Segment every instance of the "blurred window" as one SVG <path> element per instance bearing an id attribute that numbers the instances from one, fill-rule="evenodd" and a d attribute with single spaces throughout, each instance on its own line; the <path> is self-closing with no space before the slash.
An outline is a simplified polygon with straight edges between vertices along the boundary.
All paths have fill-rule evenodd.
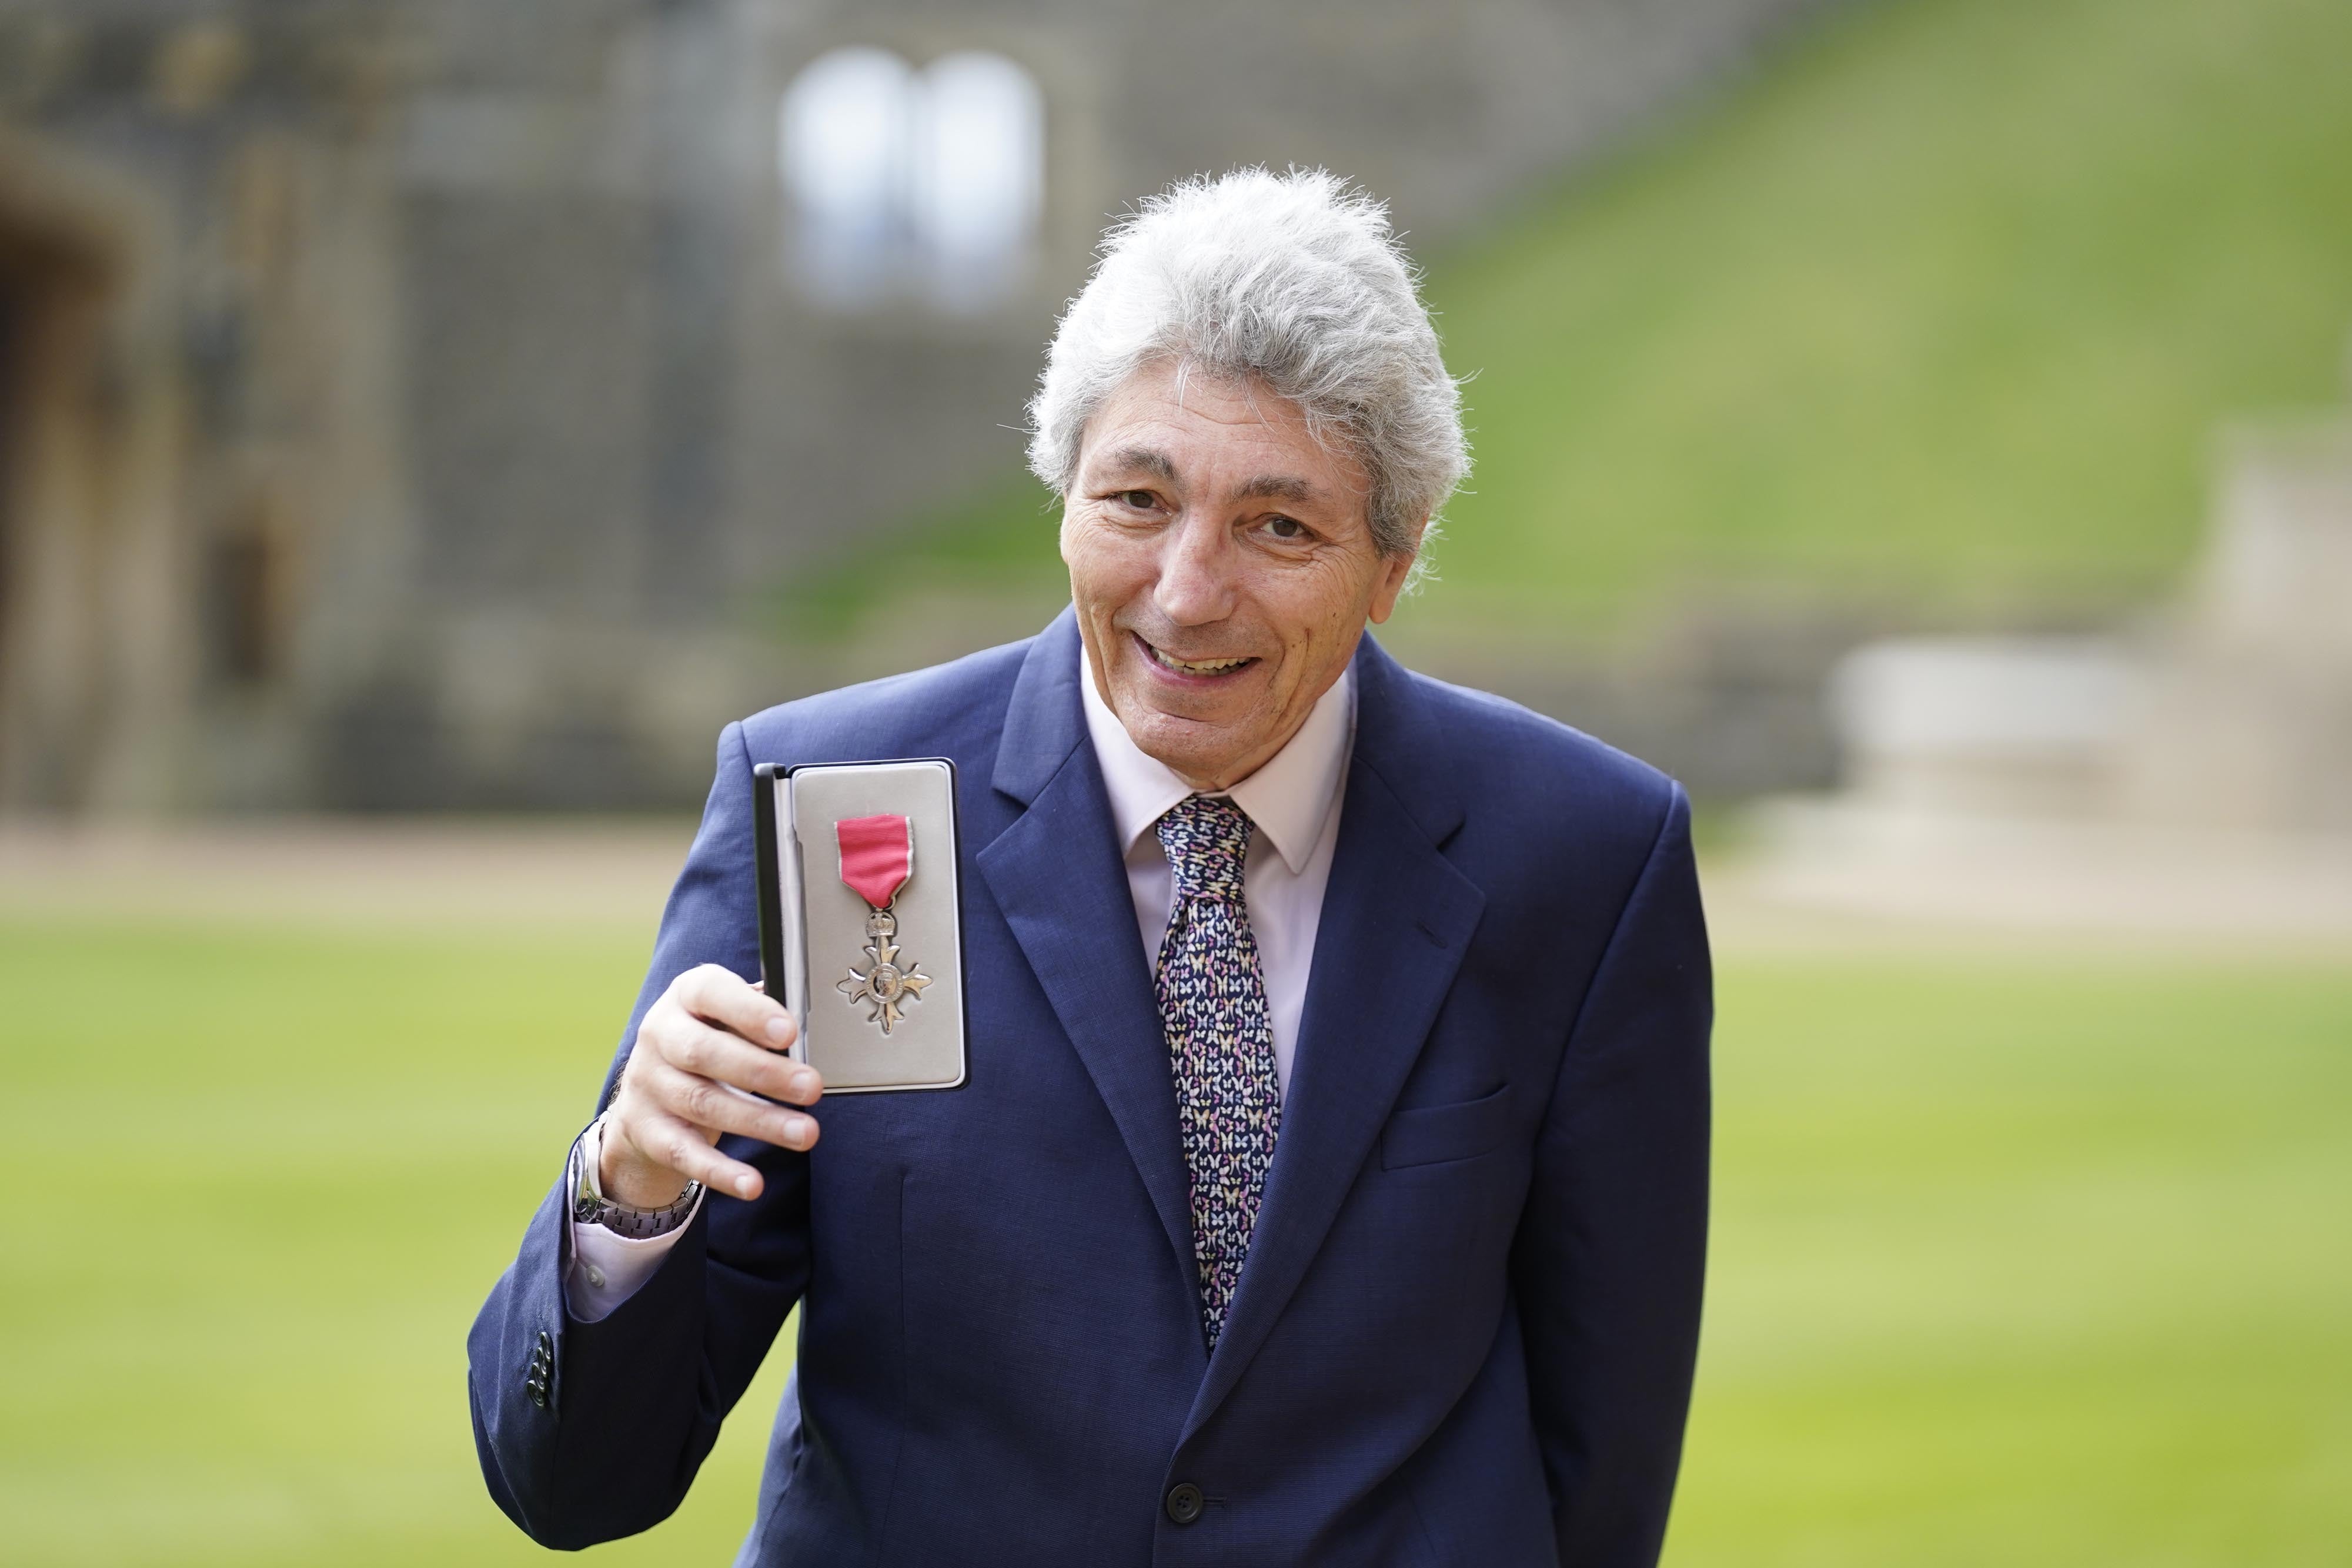
<path id="1" fill-rule="evenodd" d="M 284 559 L 276 538 L 265 528 L 245 525 L 213 540 L 206 554 L 203 618 L 214 674 L 235 685 L 252 686 L 270 683 L 285 672 Z"/>
<path id="2" fill-rule="evenodd" d="M 962 51 L 942 57 L 919 73 L 889 51 L 858 46 L 828 52 L 807 66 L 784 91 L 779 109 L 779 169 L 794 216 L 793 249 L 799 280 L 814 299 L 838 308 L 867 308 L 912 292 L 950 312 L 982 310 L 1003 298 L 1027 271 L 1044 197 L 1044 104 L 1034 77 L 1017 63 L 992 52 Z"/>
<path id="3" fill-rule="evenodd" d="M 1028 71 L 1000 55 L 964 51 L 941 57 L 925 70 L 917 108 L 909 204 L 913 227 L 927 256 L 932 296 L 950 308 L 973 308 L 1002 296 L 1019 275 L 1026 259 L 1042 206 L 1044 129 L 1043 98 Z"/>
<path id="4" fill-rule="evenodd" d="M 904 230 L 915 84 L 907 64 L 887 51 L 861 47 L 835 50 L 810 64 L 787 89 L 779 110 L 781 172 L 797 210 L 798 258 L 803 279 L 814 297 L 835 305 L 862 305 L 887 291 L 907 239 Z"/>

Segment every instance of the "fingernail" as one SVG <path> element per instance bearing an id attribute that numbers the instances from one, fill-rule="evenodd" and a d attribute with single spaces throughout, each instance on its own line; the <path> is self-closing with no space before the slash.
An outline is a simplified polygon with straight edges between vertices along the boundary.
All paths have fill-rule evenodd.
<path id="1" fill-rule="evenodd" d="M 740 1197 L 749 1198 L 754 1196 L 756 1181 L 751 1176 L 747 1176 L 739 1179 L 735 1184 L 735 1190 Z"/>
<path id="2" fill-rule="evenodd" d="M 779 1015 L 770 1020 L 766 1027 L 766 1032 L 770 1040 L 779 1044 L 786 1043 L 791 1038 L 793 1027 L 788 1016 Z"/>
<path id="3" fill-rule="evenodd" d="M 812 1093 L 816 1087 L 817 1082 L 816 1074 L 804 1071 L 794 1074 L 791 1082 L 791 1092 L 796 1095 L 806 1095 Z"/>

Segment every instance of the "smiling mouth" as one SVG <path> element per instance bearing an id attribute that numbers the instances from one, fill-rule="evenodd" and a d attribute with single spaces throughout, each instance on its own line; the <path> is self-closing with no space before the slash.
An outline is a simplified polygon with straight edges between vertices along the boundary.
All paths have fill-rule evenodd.
<path id="1" fill-rule="evenodd" d="M 1195 678 L 1214 677 L 1231 674 L 1257 662 L 1255 656 L 1191 661 L 1178 659 L 1163 652 L 1138 634 L 1134 639 L 1152 663 L 1171 673 Z"/>

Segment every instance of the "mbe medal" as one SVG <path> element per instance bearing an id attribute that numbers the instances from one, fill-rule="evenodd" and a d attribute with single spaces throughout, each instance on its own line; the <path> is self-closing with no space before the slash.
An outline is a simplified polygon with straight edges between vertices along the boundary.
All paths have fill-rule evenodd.
<path id="1" fill-rule="evenodd" d="M 854 967 L 836 986 L 853 1006 L 862 1004 L 871 1009 L 866 1018 L 887 1036 L 904 1017 L 906 1005 L 920 1000 L 922 991 L 933 982 L 915 964 L 900 962 L 895 900 L 911 874 L 912 826 L 903 815 L 878 815 L 836 821 L 841 880 L 870 905 L 865 923 L 870 967 L 863 971 Z"/>
<path id="2" fill-rule="evenodd" d="M 754 806 L 761 970 L 771 996 L 781 996 L 800 1030 L 791 1053 L 822 1073 L 824 1095 L 956 1088 L 968 1081 L 954 764 L 942 758 L 796 765 L 755 764 Z M 924 850 L 921 874 L 916 877 L 913 851 L 919 838 Z"/>

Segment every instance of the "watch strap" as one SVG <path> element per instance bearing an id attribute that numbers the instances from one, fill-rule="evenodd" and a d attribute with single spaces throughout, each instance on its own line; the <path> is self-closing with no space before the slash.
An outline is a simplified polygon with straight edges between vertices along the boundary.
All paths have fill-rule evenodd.
<path id="1" fill-rule="evenodd" d="M 673 1202 L 657 1208 L 639 1208 L 607 1198 L 601 1190 L 600 1176 L 602 1142 L 605 1124 L 601 1115 L 574 1145 L 577 1170 L 572 1182 L 572 1213 L 574 1222 L 594 1224 L 627 1239 L 645 1239 L 667 1234 L 690 1219 L 703 1190 L 701 1183 L 691 1181 Z"/>

